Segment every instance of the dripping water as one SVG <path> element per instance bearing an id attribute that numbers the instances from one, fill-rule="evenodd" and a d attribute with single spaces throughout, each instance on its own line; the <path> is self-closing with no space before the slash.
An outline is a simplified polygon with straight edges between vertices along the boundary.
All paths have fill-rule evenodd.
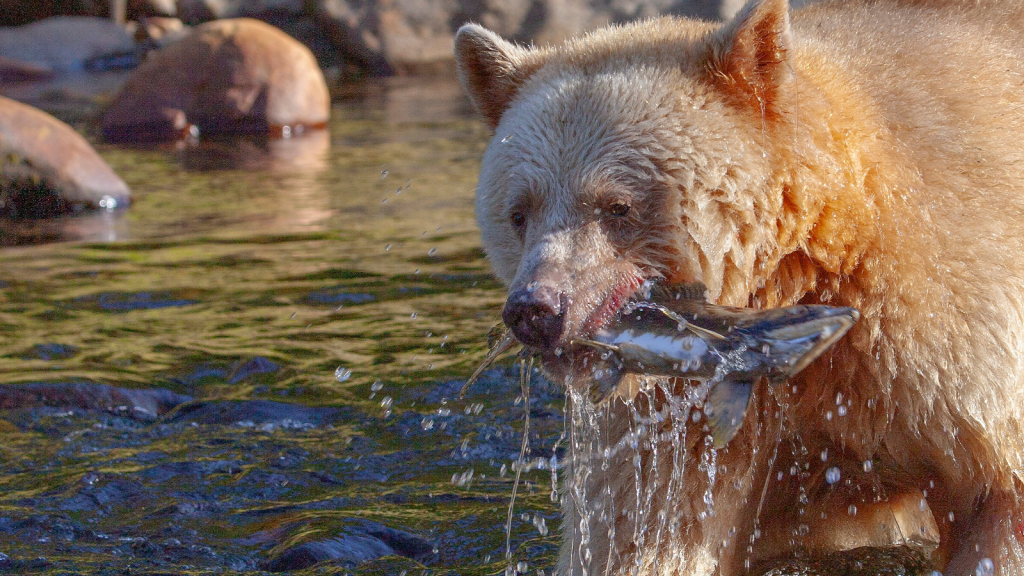
<path id="1" fill-rule="evenodd" d="M 515 476 L 507 516 L 505 530 L 505 551 L 506 561 L 510 572 L 512 565 L 511 536 L 515 502 L 522 472 L 525 466 L 526 455 L 529 448 L 530 402 L 530 380 L 535 360 L 530 356 L 529 360 L 523 357 L 519 360 L 521 393 L 524 404 L 524 426 L 521 447 L 515 470 Z"/>

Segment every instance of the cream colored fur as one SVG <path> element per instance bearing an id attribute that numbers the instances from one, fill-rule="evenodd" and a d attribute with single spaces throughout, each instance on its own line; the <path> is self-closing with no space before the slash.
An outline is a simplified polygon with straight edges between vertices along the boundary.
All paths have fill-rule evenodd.
<path id="1" fill-rule="evenodd" d="M 1021 490 L 1024 447 L 1024 13 L 1021 2 L 890 1 L 825 3 L 788 14 L 786 0 L 755 0 L 726 25 L 667 18 L 604 29 L 555 48 L 521 49 L 474 25 L 460 29 L 455 46 L 463 83 L 496 133 L 484 159 L 476 204 L 484 245 L 498 275 L 514 290 L 535 283 L 557 286 L 571 294 L 564 339 L 585 332 L 641 279 L 702 280 L 717 303 L 766 307 L 813 302 L 857 307 L 864 318 L 837 347 L 784 387 L 759 386 L 739 436 L 715 456 L 715 481 L 710 483 L 702 432 L 679 403 L 685 383 L 634 386 L 581 429 L 565 494 L 565 542 L 559 573 L 629 572 L 728 576 L 770 565 L 799 551 L 820 556 L 859 545 L 893 543 L 864 518 L 909 517 L 907 501 L 920 499 L 941 539 L 931 561 L 947 575 L 972 574 L 980 559 L 992 558 L 998 574 L 1024 574 Z M 637 431 L 637 414 L 659 413 L 635 449 L 603 453 L 585 447 L 613 446 Z M 571 356 L 548 355 L 547 369 L 558 378 L 572 375 Z M 829 467 L 839 467 L 844 482 L 824 482 Z M 627 217 L 612 217 L 610 206 L 629 204 Z M 513 212 L 527 216 L 523 229 L 509 223 Z M 681 453 L 670 448 L 672 437 L 686 445 Z"/>

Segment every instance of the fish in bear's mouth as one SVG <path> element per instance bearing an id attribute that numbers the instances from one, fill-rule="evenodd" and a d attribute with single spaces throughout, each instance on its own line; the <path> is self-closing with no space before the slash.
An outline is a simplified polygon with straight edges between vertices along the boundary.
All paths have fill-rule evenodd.
<path id="1" fill-rule="evenodd" d="M 647 282 L 634 287 L 626 286 L 611 295 L 589 316 L 580 336 L 567 339 L 566 346 L 525 346 L 525 351 L 539 356 L 547 372 L 573 386 L 587 388 L 596 403 L 610 397 L 626 373 L 682 378 L 708 383 L 704 407 L 716 445 L 724 445 L 734 436 L 742 421 L 755 383 L 763 377 L 775 384 L 798 373 L 837 342 L 860 317 L 854 308 L 819 305 L 802 305 L 765 310 L 719 306 L 707 302 L 703 284 L 670 285 Z M 467 383 L 466 389 L 497 356 L 518 344 L 512 330 L 506 330 L 481 367 Z"/>

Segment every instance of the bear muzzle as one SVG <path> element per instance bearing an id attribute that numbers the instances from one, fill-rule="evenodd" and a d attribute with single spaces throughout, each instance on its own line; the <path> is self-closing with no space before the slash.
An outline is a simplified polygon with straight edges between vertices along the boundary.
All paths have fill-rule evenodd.
<path id="1" fill-rule="evenodd" d="M 565 317 L 569 304 L 569 298 L 566 293 L 549 286 L 533 286 L 510 293 L 501 317 L 518 341 L 527 346 L 540 349 L 550 349 L 556 346 L 562 336 L 565 325 Z"/>

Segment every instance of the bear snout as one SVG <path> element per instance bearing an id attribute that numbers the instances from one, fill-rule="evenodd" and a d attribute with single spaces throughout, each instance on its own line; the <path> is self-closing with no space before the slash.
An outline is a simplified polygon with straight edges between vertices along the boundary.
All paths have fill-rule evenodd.
<path id="1" fill-rule="evenodd" d="M 568 301 L 568 295 L 552 287 L 541 286 L 514 291 L 508 296 L 502 316 L 504 322 L 520 342 L 527 346 L 543 349 L 554 347 L 561 337 L 564 326 L 564 319 Z"/>

